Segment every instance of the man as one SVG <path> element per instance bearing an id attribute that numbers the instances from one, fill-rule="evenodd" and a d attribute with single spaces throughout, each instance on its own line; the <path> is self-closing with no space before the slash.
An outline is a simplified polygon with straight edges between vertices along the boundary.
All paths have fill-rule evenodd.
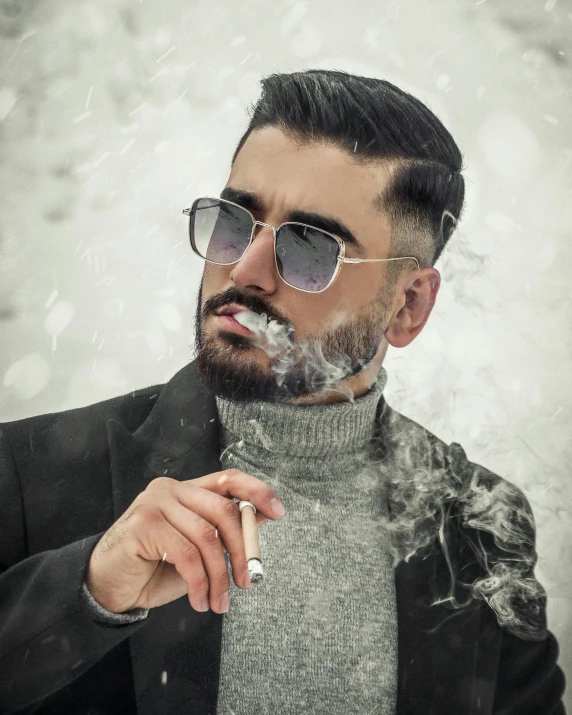
<path id="1" fill-rule="evenodd" d="M 461 215 L 464 195 L 461 154 L 447 130 L 422 103 L 386 82 L 328 70 L 267 77 L 249 126 L 234 155 L 230 177 L 220 197 L 199 197 L 187 211 L 192 249 L 206 261 L 196 314 L 196 359 L 168 383 L 77 410 L 4 424 L 1 437 L 0 672 L 3 713 L 325 713 L 562 715 L 564 683 L 555 637 L 546 629 L 546 595 L 533 573 L 536 562 L 534 521 L 528 500 L 514 485 L 468 460 L 459 444 L 448 445 L 387 405 L 382 394 L 388 377 L 382 365 L 388 346 L 405 347 L 423 330 L 435 302 L 441 279 L 434 266 Z M 236 500 L 251 500 L 260 529 L 265 578 L 251 588 Z"/>

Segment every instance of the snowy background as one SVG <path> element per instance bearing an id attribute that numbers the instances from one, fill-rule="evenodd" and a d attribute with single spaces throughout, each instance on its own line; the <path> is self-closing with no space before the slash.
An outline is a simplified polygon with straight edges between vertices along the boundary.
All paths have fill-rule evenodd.
<path id="1" fill-rule="evenodd" d="M 447 441 L 461 442 L 469 458 L 518 484 L 531 500 L 538 526 L 539 577 L 549 594 L 549 626 L 560 640 L 562 668 L 572 677 L 572 549 L 570 536 L 572 388 L 570 369 L 572 301 L 569 278 L 572 262 L 569 229 L 572 169 L 570 121 L 572 74 L 572 6 L 565 0 L 354 1 L 350 3 L 231 0 L 126 0 L 102 5 L 94 0 L 25 1 L 0 0 L 0 421 L 85 405 L 141 387 L 164 382 L 192 358 L 192 324 L 202 264 L 189 250 L 184 209 L 198 196 L 218 193 L 227 180 L 232 152 L 247 124 L 246 106 L 257 98 L 262 75 L 315 67 L 337 69 L 388 79 L 427 102 L 451 131 L 465 155 L 468 196 L 465 218 L 437 266 L 443 278 L 438 302 L 422 334 L 405 350 L 388 349 L 388 403 Z"/>

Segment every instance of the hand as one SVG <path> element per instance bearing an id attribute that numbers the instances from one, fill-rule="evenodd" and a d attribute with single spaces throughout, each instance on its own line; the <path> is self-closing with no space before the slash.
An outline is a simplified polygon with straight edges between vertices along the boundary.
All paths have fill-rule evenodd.
<path id="1" fill-rule="evenodd" d="M 229 552 L 234 582 L 238 587 L 246 588 L 250 585 L 239 508 L 233 497 L 252 502 L 256 508 L 256 520 L 258 527 L 268 520 L 282 518 L 273 512 L 271 500 L 281 505 L 276 493 L 264 482 L 236 468 L 181 482 L 167 477 L 157 477 L 140 493 L 127 510 L 100 539 L 91 555 L 85 583 L 96 601 L 109 611 L 120 613 L 136 608 L 153 608 L 170 602 L 187 593 L 192 607 L 198 611 L 212 610 L 220 614 L 228 609 L 221 600 L 230 587 L 225 551 Z"/>

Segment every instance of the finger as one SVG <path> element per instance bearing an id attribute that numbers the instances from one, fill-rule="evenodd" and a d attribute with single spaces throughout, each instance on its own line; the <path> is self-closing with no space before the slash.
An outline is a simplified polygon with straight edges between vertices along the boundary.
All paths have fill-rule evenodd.
<path id="1" fill-rule="evenodd" d="M 187 585 L 187 590 L 191 606 L 197 611 L 205 611 L 209 603 L 209 579 L 205 568 L 200 550 L 179 530 L 171 525 L 160 508 L 156 506 L 142 503 L 131 513 L 132 527 L 130 534 L 138 546 L 136 553 L 140 557 L 149 561 L 166 561 L 174 566 Z"/>
<path id="2" fill-rule="evenodd" d="M 247 581 L 247 564 L 241 515 L 238 504 L 231 499 L 219 495 L 214 492 L 198 487 L 191 488 L 178 489 L 176 496 L 182 505 L 195 513 L 213 525 L 224 548 L 230 555 L 233 578 L 238 587 L 246 588 L 250 585 Z"/>
<path id="3" fill-rule="evenodd" d="M 269 519 L 277 520 L 284 515 L 274 512 L 273 506 L 283 505 L 277 493 L 266 483 L 240 470 L 232 468 L 227 470 L 210 474 L 196 479 L 180 482 L 181 485 L 199 486 L 225 497 L 233 497 L 243 500 L 251 501 L 257 509 L 257 525 Z"/>
<path id="4" fill-rule="evenodd" d="M 217 533 L 217 526 L 195 512 L 195 503 L 192 504 L 192 510 L 186 507 L 175 498 L 169 498 L 159 505 L 167 521 L 199 550 L 208 580 L 208 592 L 211 609 L 219 614 L 225 611 L 222 601 L 223 594 L 230 591 L 230 580 L 222 542 Z M 197 488 L 196 491 L 204 491 Z"/>

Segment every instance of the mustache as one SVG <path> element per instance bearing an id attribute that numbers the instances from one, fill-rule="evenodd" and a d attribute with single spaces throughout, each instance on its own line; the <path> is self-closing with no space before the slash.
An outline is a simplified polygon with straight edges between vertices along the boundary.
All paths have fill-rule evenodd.
<path id="1" fill-rule="evenodd" d="M 285 325 L 290 326 L 291 322 L 284 314 L 270 306 L 263 300 L 256 296 L 243 293 L 234 288 L 229 289 L 217 295 L 212 296 L 206 300 L 202 308 L 202 317 L 205 318 L 214 313 L 219 309 L 231 303 L 239 305 L 255 313 L 261 314 L 265 312 L 269 320 L 273 320 Z"/>

